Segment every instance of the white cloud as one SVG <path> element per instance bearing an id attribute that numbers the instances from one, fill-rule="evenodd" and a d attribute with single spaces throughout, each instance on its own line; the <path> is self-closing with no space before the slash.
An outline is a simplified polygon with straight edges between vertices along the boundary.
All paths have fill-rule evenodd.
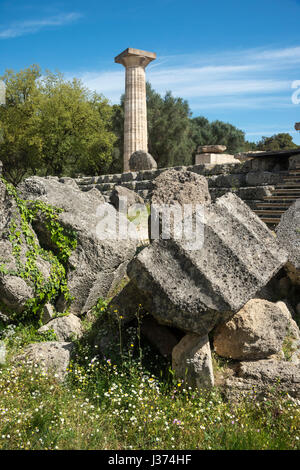
<path id="1" fill-rule="evenodd" d="M 232 51 L 222 51 L 218 54 L 205 55 L 197 54 L 160 57 L 147 68 L 147 78 L 155 90 L 162 94 L 171 89 L 174 96 L 179 96 L 188 100 L 191 108 L 194 113 L 204 110 L 256 110 L 289 109 L 293 106 L 291 102 L 292 90 L 291 86 L 298 70 L 295 62 L 300 62 L 300 47 L 276 49 L 272 48 Z M 124 91 L 125 79 L 125 69 L 118 65 L 112 65 L 111 70 L 99 71 L 89 71 L 75 75 L 80 77 L 87 87 L 105 95 L 114 103 L 118 103 L 121 95 Z M 74 74 L 68 74 L 69 78 Z"/>
<path id="2" fill-rule="evenodd" d="M 4 29 L 0 30 L 0 39 L 6 39 L 18 37 L 28 34 L 32 34 L 37 32 L 45 28 L 50 27 L 61 26 L 67 24 L 72 23 L 81 17 L 81 14 L 74 12 L 71 13 L 63 14 L 43 19 L 23 21 L 14 23 Z"/>

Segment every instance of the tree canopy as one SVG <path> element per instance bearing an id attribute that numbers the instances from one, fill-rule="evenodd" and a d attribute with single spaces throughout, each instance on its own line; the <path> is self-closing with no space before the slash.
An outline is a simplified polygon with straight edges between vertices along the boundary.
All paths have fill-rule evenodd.
<path id="1" fill-rule="evenodd" d="M 84 87 L 80 80 L 74 79 L 68 82 L 60 72 L 43 74 L 39 66 L 33 65 L 16 73 L 9 69 L 1 79 L 6 83 L 6 104 L 0 107 L 0 159 L 3 163 L 4 175 L 8 181 L 17 184 L 26 176 L 34 174 L 42 175 L 73 176 L 80 174 L 91 175 L 120 172 L 123 168 L 124 128 L 124 94 L 119 105 L 111 105 L 103 95 L 93 92 Z M 170 91 L 161 96 L 147 82 L 148 145 L 149 151 L 157 161 L 159 167 L 166 167 L 192 164 L 198 146 L 219 144 L 226 145 L 228 153 L 235 154 L 242 151 L 253 150 L 283 150 L 297 147 L 288 133 L 277 134 L 271 137 L 264 137 L 257 143 L 246 142 L 244 132 L 232 125 L 218 120 L 210 122 L 203 116 L 192 118 L 188 102 L 179 97 L 174 97 Z"/>
<path id="2" fill-rule="evenodd" d="M 217 120 L 210 123 L 205 117 L 191 117 L 191 112 L 187 101 L 173 96 L 169 91 L 163 97 L 156 93 L 148 82 L 146 88 L 147 98 L 148 144 L 149 151 L 157 162 L 159 167 L 164 167 L 193 164 L 198 146 L 219 144 L 226 145 L 228 154 L 255 149 L 257 144 L 245 141 L 245 133 L 231 124 Z M 122 95 L 120 106 L 114 106 L 113 128 L 117 138 L 114 154 L 112 171 L 122 171 L 122 167 L 124 131 L 124 95 Z"/>
<path id="3" fill-rule="evenodd" d="M 107 171 L 111 163 L 113 146 L 116 138 L 111 129 L 112 109 L 107 100 L 102 96 L 86 89 L 79 80 L 65 81 L 60 73 L 55 74 L 48 72 L 43 77 L 38 66 L 34 65 L 20 72 L 7 71 L 2 78 L 6 84 L 7 98 L 5 106 L 0 107 L 0 133 L 1 137 L 0 154 L 0 159 L 3 163 L 4 176 L 15 185 L 27 174 L 56 175 L 68 175 L 73 176 L 78 173 L 95 174 Z"/>
<path id="4" fill-rule="evenodd" d="M 257 144 L 257 150 L 269 151 L 286 150 L 295 148 L 299 148 L 298 147 L 293 141 L 293 139 L 291 135 L 287 133 L 279 133 L 269 137 L 262 137 L 262 138 Z"/>
<path id="5" fill-rule="evenodd" d="M 253 149 L 257 146 L 246 141 L 245 138 L 245 133 L 241 130 L 230 124 L 217 120 L 210 122 L 204 117 L 196 117 L 191 120 L 192 130 L 192 137 L 196 145 L 196 147 L 206 145 L 225 145 L 227 148 L 226 152 L 230 154 L 235 154 L 239 152 Z"/>
<path id="6" fill-rule="evenodd" d="M 191 113 L 187 101 L 172 96 L 171 92 L 167 92 L 164 97 L 155 92 L 149 83 L 146 83 L 148 134 L 148 147 L 149 151 L 156 160 L 159 167 L 163 167 L 181 165 L 187 165 L 192 163 L 192 156 L 195 146 L 191 132 L 190 119 Z M 124 118 L 124 95 L 122 95 L 120 106 L 114 106 L 113 129 L 118 138 L 117 145 L 114 156 L 113 168 L 121 172 L 123 164 Z"/>

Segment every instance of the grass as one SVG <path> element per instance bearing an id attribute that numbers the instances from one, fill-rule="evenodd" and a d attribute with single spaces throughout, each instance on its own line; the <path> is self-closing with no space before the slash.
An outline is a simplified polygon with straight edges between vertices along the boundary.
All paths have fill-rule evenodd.
<path id="1" fill-rule="evenodd" d="M 28 363 L 19 368 L 12 361 L 0 367 L 0 449 L 7 449 L 220 449 L 300 449 L 300 417 L 299 404 L 288 397 L 276 394 L 260 403 L 253 397 L 238 403 L 230 403 L 223 400 L 218 389 L 202 393 L 188 388 L 184 382 L 176 380 L 168 367 L 147 345 L 143 345 L 143 357 L 141 362 L 139 352 L 139 334 L 133 327 L 121 357 L 108 357 L 99 359 L 96 347 L 92 348 L 86 343 L 77 343 L 77 354 L 69 368 L 66 381 L 62 384 L 56 382 L 51 374 L 47 375 L 35 364 Z M 5 339 L 10 351 L 14 351 L 17 345 L 31 341 L 35 334 L 19 328 Z"/>

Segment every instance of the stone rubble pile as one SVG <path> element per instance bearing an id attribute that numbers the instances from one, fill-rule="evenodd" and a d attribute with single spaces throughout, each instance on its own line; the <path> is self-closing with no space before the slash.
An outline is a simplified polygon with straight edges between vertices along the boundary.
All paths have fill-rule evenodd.
<path id="1" fill-rule="evenodd" d="M 108 213 L 118 218 L 117 210 L 124 195 L 129 199 L 129 206 L 143 203 L 143 199 L 128 189 L 117 186 L 110 200 L 105 200 L 97 189 L 81 192 L 72 179 L 30 177 L 18 187 L 20 196 L 30 204 L 34 201 L 40 201 L 62 209 L 57 218 L 62 227 L 77 233 L 77 244 L 68 261 L 67 284 L 74 299 L 68 315 L 64 314 L 66 307 L 62 298 L 45 305 L 42 317 L 44 325 L 39 330 L 40 335 L 53 330 L 58 340 L 30 345 L 15 360 L 37 360 L 46 370 L 55 370 L 59 381 L 64 379 L 73 348 L 72 340 L 81 338 L 83 334 L 82 318 L 90 315 L 99 298 L 109 299 L 109 307 L 120 315 L 124 331 L 134 323 L 137 312 L 141 307 L 146 314 L 141 323 L 141 335 L 155 346 L 162 356 L 170 358 L 176 375 L 193 387 L 204 388 L 220 385 L 230 400 L 255 391 L 263 396 L 280 381 L 279 389 L 296 398 L 300 398 L 300 339 L 299 328 L 293 318 L 300 314 L 299 273 L 299 207 L 296 203 L 284 215 L 278 227 L 276 237 L 239 197 L 229 192 L 212 202 L 206 177 L 185 170 L 172 169 L 159 174 L 153 181 L 150 203 L 184 209 L 188 203 L 192 208 L 187 220 L 191 221 L 201 206 L 201 230 L 194 240 L 190 240 L 191 232 L 184 232 L 180 238 L 174 221 L 168 240 L 163 237 L 163 214 L 158 215 L 158 236 L 144 247 L 138 239 L 116 239 L 109 221 L 99 229 L 108 236 L 100 238 L 97 229 L 99 220 L 103 222 Z M 0 270 L 0 311 L 9 317 L 9 311 L 22 313 L 34 290 L 30 282 L 18 276 L 13 242 L 9 236 L 9 228 L 13 221 L 22 238 L 19 262 L 26 263 L 27 239 L 22 235 L 20 215 L 15 200 L 0 180 L 0 266 L 5 264 L 6 268 Z M 118 329 L 101 319 L 93 325 L 96 330 L 95 341 L 101 353 L 118 342 Z M 31 225 L 37 245 L 49 251 L 54 249 L 43 214 L 38 212 Z M 227 369 L 222 372 L 213 369 L 213 356 L 227 359 Z M 50 270 L 49 263 L 42 258 L 35 260 L 47 281 Z M 150 217 L 149 230 L 155 220 Z M 214 152 L 226 150 L 213 148 Z"/>
<path id="2" fill-rule="evenodd" d="M 204 146 L 198 146 L 197 153 L 195 157 L 195 164 L 216 164 L 235 163 L 238 161 L 233 155 L 229 154 L 224 154 L 227 147 L 223 145 L 208 145 Z"/>

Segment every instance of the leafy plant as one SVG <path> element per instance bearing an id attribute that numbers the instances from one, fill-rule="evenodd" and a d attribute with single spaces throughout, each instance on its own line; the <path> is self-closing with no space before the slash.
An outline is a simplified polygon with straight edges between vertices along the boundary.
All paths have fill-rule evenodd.
<path id="1" fill-rule="evenodd" d="M 62 294 L 69 305 L 72 299 L 68 290 L 66 277 L 68 259 L 77 244 L 76 235 L 74 231 L 64 229 L 60 224 L 57 217 L 62 210 L 46 204 L 40 201 L 24 201 L 18 195 L 16 189 L 2 178 L 9 195 L 13 197 L 16 203 L 18 210 L 9 227 L 9 239 L 12 245 L 17 267 L 16 275 L 29 282 L 34 287 L 34 297 L 28 300 L 22 315 L 18 314 L 12 316 L 20 321 L 30 318 L 40 320 L 43 307 L 47 302 L 53 302 Z M 52 242 L 56 249 L 55 255 L 52 251 L 41 248 L 31 227 L 31 223 L 36 219 L 38 213 L 43 217 L 47 229 Z M 50 275 L 46 280 L 37 265 L 37 261 L 38 257 L 50 263 Z M 21 254 L 24 244 L 27 248 L 25 255 L 26 259 L 25 264 L 21 258 Z M 5 264 L 1 263 L 1 272 L 4 274 L 6 269 Z"/>

